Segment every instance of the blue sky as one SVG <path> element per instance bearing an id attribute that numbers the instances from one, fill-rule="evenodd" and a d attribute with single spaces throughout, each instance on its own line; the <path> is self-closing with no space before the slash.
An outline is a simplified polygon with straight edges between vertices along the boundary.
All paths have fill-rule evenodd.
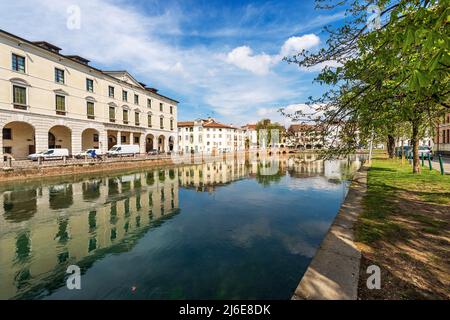
<path id="1" fill-rule="evenodd" d="M 0 28 L 30 40 L 45 40 L 63 48 L 62 54 L 78 54 L 90 60 L 92 65 L 107 70 L 126 69 L 140 81 L 159 89 L 162 94 L 172 97 L 180 101 L 178 116 L 179 120 L 188 120 L 200 117 L 212 116 L 223 122 L 240 125 L 268 117 L 287 124 L 287 120 L 280 116 L 277 111 L 280 106 L 292 111 L 303 107 L 309 96 L 320 94 L 324 88 L 312 83 L 318 68 L 306 70 L 282 61 L 282 57 L 293 53 L 303 48 L 317 50 L 324 45 L 325 39 L 322 30 L 323 25 L 340 23 L 344 16 L 342 11 L 316 11 L 314 1 L 229 1 L 207 0 L 160 1 L 88 0 L 84 1 L 64 0 L 17 0 L 0 2 Z M 80 9 L 80 29 L 67 29 L 67 21 L 74 4 Z"/>

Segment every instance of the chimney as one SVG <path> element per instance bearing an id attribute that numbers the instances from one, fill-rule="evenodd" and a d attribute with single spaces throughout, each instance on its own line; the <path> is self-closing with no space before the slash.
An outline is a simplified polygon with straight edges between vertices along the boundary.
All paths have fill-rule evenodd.
<path id="1" fill-rule="evenodd" d="M 45 49 L 59 54 L 59 53 L 61 50 L 62 49 L 58 47 L 47 42 L 43 41 L 36 41 L 32 43 L 34 44 Z"/>
<path id="2" fill-rule="evenodd" d="M 80 56 L 76 55 L 67 55 L 66 57 L 70 59 L 83 64 L 88 65 L 90 61 Z"/>

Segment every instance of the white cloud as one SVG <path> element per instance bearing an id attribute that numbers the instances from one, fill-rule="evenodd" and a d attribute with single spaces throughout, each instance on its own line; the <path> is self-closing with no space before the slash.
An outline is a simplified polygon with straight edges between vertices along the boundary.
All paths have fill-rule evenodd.
<path id="1" fill-rule="evenodd" d="M 320 38 L 314 34 L 308 34 L 303 36 L 297 37 L 291 37 L 287 40 L 285 42 L 282 47 L 280 52 L 280 56 L 283 57 L 289 56 L 300 52 L 303 50 L 309 49 L 317 46 L 320 42 Z"/>
<path id="2" fill-rule="evenodd" d="M 233 64 L 242 69 L 247 70 L 259 75 L 264 75 L 268 73 L 273 60 L 272 57 L 266 54 L 253 55 L 252 49 L 247 46 L 242 46 L 234 49 L 228 53 L 226 61 L 231 64 Z"/>
<path id="3" fill-rule="evenodd" d="M 281 48 L 279 53 L 275 55 L 269 55 L 264 53 L 255 55 L 250 47 L 246 46 L 237 47 L 227 54 L 226 61 L 227 62 L 236 66 L 241 69 L 246 70 L 258 75 L 265 75 L 269 73 L 271 67 L 282 61 L 283 58 L 300 52 L 305 49 L 309 49 L 318 46 L 320 42 L 320 38 L 314 34 L 307 34 L 299 37 L 291 37 L 285 41 Z"/>

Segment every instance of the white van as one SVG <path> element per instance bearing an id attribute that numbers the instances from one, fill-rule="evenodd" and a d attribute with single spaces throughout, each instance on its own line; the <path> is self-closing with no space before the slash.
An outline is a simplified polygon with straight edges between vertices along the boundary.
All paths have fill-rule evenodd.
<path id="1" fill-rule="evenodd" d="M 36 161 L 39 159 L 37 158 L 41 158 L 44 160 L 50 160 L 63 159 L 64 156 L 67 157 L 69 156 L 69 151 L 68 149 L 64 149 L 60 148 L 62 149 L 49 149 L 45 151 L 38 153 L 30 154 L 28 157 L 29 160 Z"/>
<path id="2" fill-rule="evenodd" d="M 120 156 L 124 155 L 133 156 L 140 153 L 140 149 L 139 145 L 114 145 L 107 153 L 108 156 Z"/>

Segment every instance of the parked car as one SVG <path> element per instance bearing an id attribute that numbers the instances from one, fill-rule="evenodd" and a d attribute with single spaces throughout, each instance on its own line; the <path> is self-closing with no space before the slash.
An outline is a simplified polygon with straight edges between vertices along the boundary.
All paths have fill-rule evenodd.
<path id="1" fill-rule="evenodd" d="M 428 159 L 428 157 L 429 155 L 432 161 L 433 159 L 433 154 L 431 148 L 426 146 L 419 146 L 419 157 L 421 160 L 424 156 L 424 159 Z M 413 151 L 411 147 L 408 154 L 410 158 L 411 156 L 412 158 L 412 153 Z"/>
<path id="2" fill-rule="evenodd" d="M 411 148 L 410 146 L 403 146 L 403 153 L 405 157 L 407 157 Z M 395 152 L 396 156 L 401 157 L 402 155 L 402 147 L 396 147 Z"/>
<path id="3" fill-rule="evenodd" d="M 70 150 L 61 148 L 62 149 L 49 149 L 45 151 L 38 153 L 30 154 L 28 157 L 29 160 L 36 161 L 39 159 L 37 158 L 41 158 L 44 160 L 50 160 L 63 159 L 63 157 L 68 157 L 69 155 L 69 151 Z"/>
<path id="4" fill-rule="evenodd" d="M 107 153 L 108 156 L 125 156 L 123 155 L 129 156 L 133 156 L 140 153 L 140 149 L 139 145 L 114 145 Z"/>
<path id="5" fill-rule="evenodd" d="M 149 151 L 148 154 L 149 155 L 159 155 L 159 151 L 155 149 L 153 149 Z"/>
<path id="6" fill-rule="evenodd" d="M 75 154 L 75 156 L 74 157 L 79 159 L 82 158 L 86 157 L 90 158 L 91 156 L 92 151 L 95 151 L 95 153 L 97 156 L 101 156 L 102 154 L 101 150 L 100 149 L 90 148 L 92 149 L 87 149 L 79 153 Z"/>

